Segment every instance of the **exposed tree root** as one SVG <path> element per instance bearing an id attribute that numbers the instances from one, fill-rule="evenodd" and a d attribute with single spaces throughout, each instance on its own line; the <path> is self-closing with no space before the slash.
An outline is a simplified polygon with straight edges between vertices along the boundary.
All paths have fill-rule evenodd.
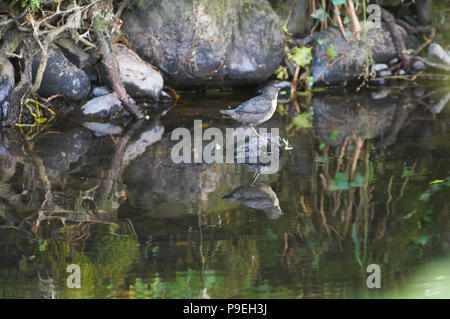
<path id="1" fill-rule="evenodd" d="M 388 13 L 386 10 L 382 10 L 382 18 L 386 23 L 388 27 L 389 31 L 392 36 L 393 41 L 396 51 L 402 62 L 403 67 L 406 71 L 410 69 L 410 58 L 407 52 L 405 43 L 403 39 L 395 27 L 395 19 L 392 14 Z"/>

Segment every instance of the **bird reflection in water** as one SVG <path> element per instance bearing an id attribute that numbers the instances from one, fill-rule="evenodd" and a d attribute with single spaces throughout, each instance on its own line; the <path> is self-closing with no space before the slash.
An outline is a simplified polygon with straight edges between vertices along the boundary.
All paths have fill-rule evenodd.
<path id="1" fill-rule="evenodd" d="M 252 208 L 263 211 L 268 219 L 274 220 L 279 218 L 282 213 L 281 209 L 279 205 L 279 201 L 277 196 L 270 186 L 263 184 L 257 184 L 255 185 L 241 186 L 232 191 L 231 193 L 221 198 L 227 200 L 239 203 L 247 207 Z"/>

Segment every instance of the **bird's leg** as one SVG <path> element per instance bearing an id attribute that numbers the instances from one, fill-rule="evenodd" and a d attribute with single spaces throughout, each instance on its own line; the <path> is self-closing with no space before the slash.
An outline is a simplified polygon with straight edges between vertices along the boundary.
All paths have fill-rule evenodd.
<path id="1" fill-rule="evenodd" d="M 253 131 L 258 137 L 259 139 L 260 135 L 259 134 L 253 126 L 250 126 L 250 127 Z"/>
<path id="2" fill-rule="evenodd" d="M 254 185 L 256 182 L 260 175 L 260 174 L 259 172 L 255 172 L 252 178 L 252 181 L 250 185 Z"/>

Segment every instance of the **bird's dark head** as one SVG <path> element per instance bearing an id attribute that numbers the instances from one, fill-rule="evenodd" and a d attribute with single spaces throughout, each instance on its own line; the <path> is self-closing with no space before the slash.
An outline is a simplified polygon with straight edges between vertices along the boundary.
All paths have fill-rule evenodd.
<path id="1" fill-rule="evenodd" d="M 270 98 L 270 99 L 274 99 L 276 98 L 278 93 L 280 89 L 280 88 L 272 86 L 267 86 L 269 87 L 265 87 L 263 91 L 263 95 L 264 95 Z"/>

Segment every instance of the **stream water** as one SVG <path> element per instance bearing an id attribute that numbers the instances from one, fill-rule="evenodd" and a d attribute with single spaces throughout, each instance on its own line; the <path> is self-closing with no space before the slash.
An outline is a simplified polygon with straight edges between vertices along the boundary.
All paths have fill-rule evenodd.
<path id="1" fill-rule="evenodd" d="M 138 125 L 101 127 L 111 134 L 102 135 L 91 130 L 93 124 L 78 120 L 76 116 L 50 125 L 36 136 L 25 136 L 17 129 L 2 131 L 0 150 L 0 298 L 392 298 L 450 297 L 450 129 L 450 109 L 438 105 L 449 94 L 442 88 L 393 88 L 348 94 L 328 90 L 300 100 L 298 106 L 306 112 L 297 117 L 294 103 L 281 104 L 272 119 L 260 126 L 280 128 L 280 135 L 290 142 L 292 149 L 281 153 L 279 170 L 272 174 L 262 174 L 252 185 L 255 169 L 248 164 L 175 164 L 171 158 L 171 132 L 181 126 L 193 131 L 194 119 L 202 120 L 203 128 L 216 127 L 223 131 L 238 124 L 219 115 L 219 109 L 237 105 L 256 93 L 247 92 L 183 95 L 176 105 Z M 379 265 L 381 288 L 369 288 L 367 267 L 372 264 Z M 271 214 L 251 202 L 264 200 L 278 200 L 281 213 Z M 80 268 L 80 289 L 67 284 L 69 264 Z M 221 199 L 236 189 L 246 194 L 237 201 Z"/>

